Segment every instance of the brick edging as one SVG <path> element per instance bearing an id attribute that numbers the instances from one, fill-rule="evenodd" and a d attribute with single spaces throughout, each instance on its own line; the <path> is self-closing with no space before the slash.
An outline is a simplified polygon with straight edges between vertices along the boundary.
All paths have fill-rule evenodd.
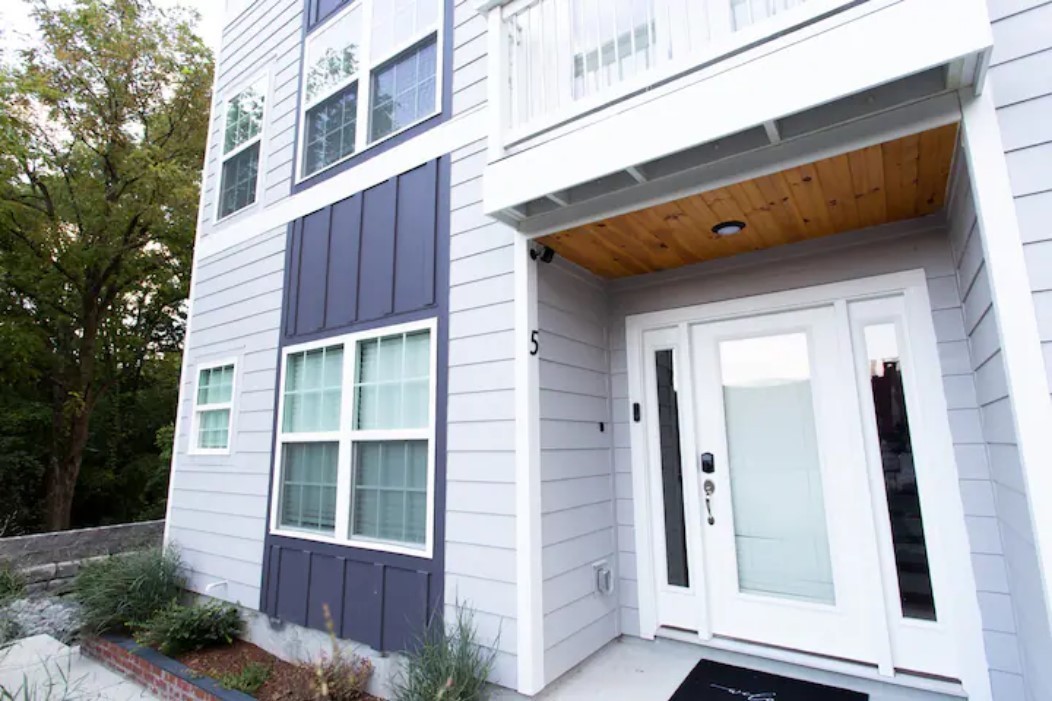
<path id="1" fill-rule="evenodd" d="M 226 689 L 210 678 L 197 676 L 193 671 L 181 663 L 165 656 L 154 650 L 140 645 L 130 639 L 114 636 L 89 637 L 81 641 L 81 650 L 83 654 L 94 659 L 117 672 L 132 679 L 166 701 L 252 701 L 253 697 L 241 692 Z"/>

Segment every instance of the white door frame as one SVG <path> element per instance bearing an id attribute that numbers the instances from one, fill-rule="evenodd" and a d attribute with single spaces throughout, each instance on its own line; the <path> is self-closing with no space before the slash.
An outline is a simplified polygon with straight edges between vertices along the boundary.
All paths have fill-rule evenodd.
<path id="1" fill-rule="evenodd" d="M 935 333 L 924 270 L 914 270 L 897 273 L 628 316 L 625 321 L 630 401 L 643 401 L 646 395 L 643 377 L 643 331 L 734 318 L 764 312 L 788 311 L 843 300 L 850 301 L 892 295 L 903 295 L 914 336 L 912 352 L 917 365 L 936 369 L 936 373 L 927 372 L 923 390 L 930 410 L 924 414 L 925 431 L 930 434 L 930 444 L 938 448 L 933 469 L 944 497 L 937 512 L 925 515 L 940 532 L 938 544 L 957 585 L 942 593 L 940 605 L 955 628 L 962 684 L 972 699 L 990 699 L 990 686 L 977 597 L 944 392 L 941 383 Z M 656 562 L 654 547 L 655 518 L 647 462 L 647 437 L 644 423 L 632 421 L 630 425 L 640 636 L 652 640 L 660 629 L 656 610 L 657 576 L 661 564 Z M 697 642 L 714 644 L 705 616 L 699 616 Z M 747 645 L 749 653 L 782 659 L 786 656 L 761 645 Z M 812 665 L 807 655 L 792 654 L 793 662 L 828 669 L 830 660 L 816 659 Z M 911 677 L 896 677 L 895 682 L 910 684 Z M 693 455 L 684 459 L 684 466 L 693 465 Z M 851 674 L 852 664 L 841 670 Z M 704 594 L 705 582 L 697 582 Z"/>

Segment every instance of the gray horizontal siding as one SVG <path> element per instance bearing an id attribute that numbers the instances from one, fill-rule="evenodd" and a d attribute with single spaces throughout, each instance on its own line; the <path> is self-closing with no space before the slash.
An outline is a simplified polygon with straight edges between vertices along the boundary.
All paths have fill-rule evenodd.
<path id="1" fill-rule="evenodd" d="M 445 594 L 447 606 L 469 604 L 474 610 L 482 642 L 496 641 L 497 656 L 494 681 L 514 688 L 517 679 L 515 481 L 513 258 L 514 230 L 481 215 L 481 182 L 485 141 L 479 141 L 452 154 L 449 316 L 449 347 L 446 573 Z"/>
<path id="2" fill-rule="evenodd" d="M 186 349 L 187 371 L 180 393 L 179 423 L 169 516 L 169 537 L 179 548 L 191 572 L 190 588 L 202 594 L 209 585 L 226 582 L 209 590 L 210 595 L 233 601 L 250 608 L 258 608 L 269 484 L 270 461 L 286 228 L 282 226 L 215 256 L 199 261 L 195 275 L 193 309 Z M 200 364 L 228 358 L 237 359 L 236 391 L 230 455 L 188 455 L 194 390 Z"/>
<path id="3" fill-rule="evenodd" d="M 987 0 L 993 24 L 994 44 L 990 76 L 1012 186 L 1046 364 L 1045 382 L 1052 390 L 1052 225 L 1052 90 L 1052 3 L 1047 0 Z M 1004 385 L 1003 364 L 993 342 L 994 334 L 977 326 L 973 353 L 982 388 L 984 430 L 991 441 L 990 457 L 995 499 L 1007 569 L 1007 578 L 1016 603 L 1015 619 L 1019 641 L 1019 655 L 1005 660 L 1018 666 L 1022 681 L 1012 677 L 1000 680 L 1006 689 L 1022 691 L 1024 684 L 1028 699 L 1052 698 L 1052 670 L 1047 663 L 1052 655 L 1052 643 L 1044 614 L 1046 603 L 1041 584 L 1025 486 L 1011 428 L 1011 415 Z M 976 309 L 989 303 L 989 291 L 984 270 L 965 269 L 962 287 L 972 275 Z M 966 264 L 976 231 L 968 238 L 962 234 L 962 257 Z"/>
<path id="4" fill-rule="evenodd" d="M 513 229 L 482 214 L 482 179 L 486 155 L 485 133 L 478 133 L 478 141 L 452 152 L 450 254 L 446 573 L 445 592 L 447 606 L 466 603 L 473 607 L 482 640 L 497 650 L 493 681 L 512 688 L 517 685 L 517 589 L 516 585 L 514 327 Z M 485 103 L 486 25 L 471 0 L 454 0 L 452 110 L 454 115 Z"/>
<path id="5" fill-rule="evenodd" d="M 303 0 L 259 0 L 225 28 L 217 63 L 217 77 L 214 97 L 216 109 L 211 116 L 210 131 L 211 141 L 206 157 L 202 197 L 203 207 L 199 235 L 203 237 L 218 235 L 229 224 L 258 211 L 263 204 L 270 204 L 289 195 L 293 176 L 293 163 L 300 70 Z M 267 74 L 266 117 L 259 170 L 261 182 L 258 202 L 217 225 L 215 221 L 216 200 L 221 172 L 223 115 L 221 110 L 222 102 L 248 81 L 262 74 Z"/>
<path id="6" fill-rule="evenodd" d="M 580 269 L 558 262 L 538 268 L 539 379 L 540 403 L 542 565 L 544 621 L 545 679 L 548 684 L 618 635 L 617 594 L 603 595 L 596 593 L 593 565 L 603 561 L 616 572 L 616 557 L 610 416 L 607 311 L 603 282 Z"/>

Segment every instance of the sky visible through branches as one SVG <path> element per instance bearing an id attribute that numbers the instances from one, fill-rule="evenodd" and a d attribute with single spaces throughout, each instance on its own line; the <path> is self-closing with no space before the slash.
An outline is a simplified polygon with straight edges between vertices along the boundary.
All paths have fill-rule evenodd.
<path id="1" fill-rule="evenodd" d="M 10 61 L 13 51 L 34 41 L 34 26 L 29 14 L 29 5 L 22 0 L 0 0 L 0 48 Z M 202 15 L 202 21 L 198 28 L 198 32 L 213 51 L 218 49 L 223 22 L 225 0 L 155 0 L 156 5 L 163 8 L 179 4 L 196 9 Z M 54 4 L 60 5 L 62 0 L 57 0 Z"/>

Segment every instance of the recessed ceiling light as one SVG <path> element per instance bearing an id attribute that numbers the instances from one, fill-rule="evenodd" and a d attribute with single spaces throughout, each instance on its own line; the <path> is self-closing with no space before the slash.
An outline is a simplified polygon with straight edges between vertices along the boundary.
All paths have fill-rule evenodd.
<path id="1" fill-rule="evenodd" d="M 731 220 L 719 223 L 712 228 L 712 232 L 718 236 L 722 237 L 735 235 L 741 233 L 747 225 L 743 221 Z"/>

